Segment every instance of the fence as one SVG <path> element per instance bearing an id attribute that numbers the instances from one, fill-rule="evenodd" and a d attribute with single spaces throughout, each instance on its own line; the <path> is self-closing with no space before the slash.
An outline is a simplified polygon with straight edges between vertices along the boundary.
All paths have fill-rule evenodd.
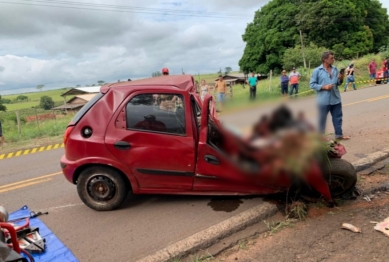
<path id="1" fill-rule="evenodd" d="M 0 112 L 0 118 L 5 139 L 9 142 L 14 142 L 42 137 L 50 137 L 62 135 L 65 130 L 67 125 L 74 115 L 76 113 L 72 111 L 47 110 L 35 108 L 28 109 L 23 109 L 5 112 Z"/>

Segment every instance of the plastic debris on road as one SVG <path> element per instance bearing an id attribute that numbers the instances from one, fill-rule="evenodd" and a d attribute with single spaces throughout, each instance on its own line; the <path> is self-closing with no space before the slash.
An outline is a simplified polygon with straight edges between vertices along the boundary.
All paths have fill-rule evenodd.
<path id="1" fill-rule="evenodd" d="M 356 233 L 361 233 L 361 229 L 354 226 L 354 225 L 347 223 L 343 223 L 341 228 L 344 229 L 346 229 Z"/>
<path id="2" fill-rule="evenodd" d="M 374 229 L 383 233 L 387 236 L 389 237 L 389 217 L 387 218 L 382 222 L 376 224 L 374 228 Z"/>

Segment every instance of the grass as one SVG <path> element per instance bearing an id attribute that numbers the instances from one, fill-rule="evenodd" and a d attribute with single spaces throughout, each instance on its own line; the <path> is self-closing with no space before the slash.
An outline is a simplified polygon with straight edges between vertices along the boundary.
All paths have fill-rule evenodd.
<path id="1" fill-rule="evenodd" d="M 301 221 L 305 220 L 308 214 L 307 210 L 307 206 L 302 202 L 297 201 L 295 202 L 294 202 L 288 206 L 288 213 L 287 218 L 295 218 Z"/>
<path id="2" fill-rule="evenodd" d="M 39 128 L 37 122 L 35 121 L 28 122 L 21 124 L 21 131 L 19 134 L 17 125 L 14 120 L 8 120 L 2 121 L 3 132 L 7 145 L 18 142 L 19 143 L 24 142 L 28 143 L 32 141 L 30 140 L 36 139 L 52 137 L 58 137 L 62 136 L 66 127 L 74 115 L 70 114 L 65 116 L 63 115 L 57 115 L 57 119 L 53 120 L 39 121 Z"/>
<path id="3" fill-rule="evenodd" d="M 68 90 L 70 89 L 68 88 L 61 88 L 63 89 L 50 90 L 37 92 L 25 93 L 23 94 L 5 95 L 1 97 L 5 99 L 9 99 L 12 101 L 16 99 L 19 95 L 23 95 L 27 96 L 29 101 L 25 102 L 21 102 L 8 104 L 3 104 L 7 107 L 7 111 L 11 111 L 30 108 L 37 106 L 39 106 L 41 96 L 48 96 L 52 98 L 54 102 L 63 102 L 63 97 L 60 95 L 62 94 Z"/>
<path id="4" fill-rule="evenodd" d="M 289 227 L 293 227 L 293 226 L 292 222 L 288 219 L 284 220 L 286 221 L 278 222 L 271 222 L 271 223 L 265 220 L 266 221 L 263 221 L 266 225 L 269 230 L 270 234 L 271 235 L 272 235 L 278 232 L 284 228 Z"/>

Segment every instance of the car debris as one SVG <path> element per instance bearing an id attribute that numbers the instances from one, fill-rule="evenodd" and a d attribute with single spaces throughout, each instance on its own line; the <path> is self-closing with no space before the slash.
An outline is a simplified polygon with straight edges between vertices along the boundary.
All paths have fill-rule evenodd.
<path id="1" fill-rule="evenodd" d="M 369 196 L 365 196 L 364 198 L 363 196 L 363 199 L 369 202 L 371 202 L 371 200 Z"/>
<path id="2" fill-rule="evenodd" d="M 346 229 L 356 233 L 361 233 L 361 229 L 357 227 L 354 226 L 354 225 L 347 223 L 343 223 L 341 228 L 344 229 Z"/>
<path id="3" fill-rule="evenodd" d="M 383 233 L 387 236 L 389 237 L 389 217 L 387 218 L 382 222 L 377 223 L 374 228 L 374 229 Z"/>

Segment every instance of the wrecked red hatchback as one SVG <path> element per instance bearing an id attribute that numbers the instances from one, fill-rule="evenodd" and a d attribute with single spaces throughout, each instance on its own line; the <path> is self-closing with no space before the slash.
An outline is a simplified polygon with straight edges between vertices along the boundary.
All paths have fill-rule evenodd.
<path id="1" fill-rule="evenodd" d="M 77 186 L 78 193 L 82 201 L 90 208 L 101 211 L 117 209 L 124 202 L 128 194 L 176 194 L 199 195 L 260 195 L 284 192 L 297 185 L 303 185 L 331 202 L 333 196 L 341 194 L 355 186 L 356 178 L 355 171 L 351 164 L 339 158 L 346 152 L 340 144 L 326 142 L 330 149 L 325 149 L 325 156 L 318 154 L 321 143 L 306 143 L 306 141 L 321 141 L 321 137 L 313 139 L 303 121 L 294 121 L 283 107 L 273 118 L 260 120 L 254 129 L 253 135 L 249 140 L 239 136 L 222 125 L 217 118 L 214 103 L 211 96 L 207 95 L 202 103 L 196 92 L 193 77 L 188 75 L 166 76 L 106 85 L 101 88 L 100 92 L 78 112 L 68 126 L 64 135 L 65 153 L 61 160 L 61 166 L 66 179 Z M 268 134 L 260 126 L 268 120 Z"/>

